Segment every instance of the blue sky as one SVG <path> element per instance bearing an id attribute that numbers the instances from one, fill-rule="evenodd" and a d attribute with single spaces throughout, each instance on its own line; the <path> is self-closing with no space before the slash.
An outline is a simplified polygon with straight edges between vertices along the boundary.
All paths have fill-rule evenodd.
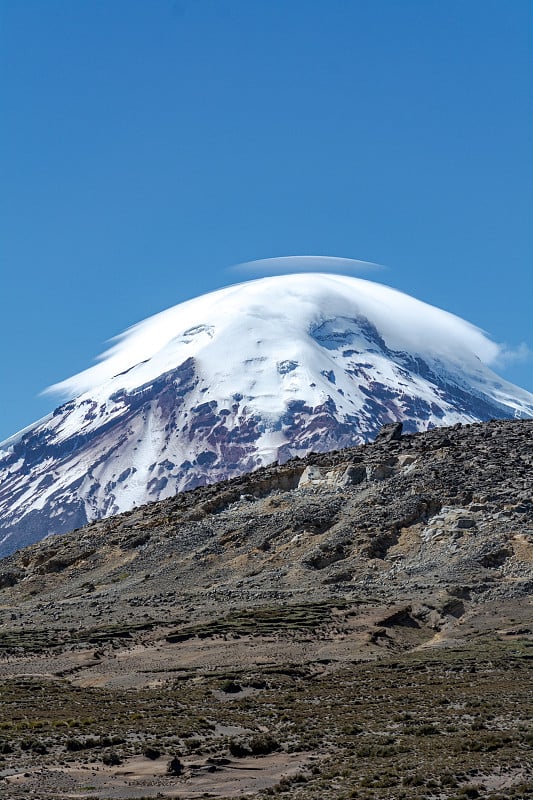
<path id="1" fill-rule="evenodd" d="M 360 276 L 374 278 L 468 319 L 514 350 L 524 343 L 533 348 L 532 105 L 533 7 L 528 0 L 202 0 L 0 0 L 1 203 L 0 263 L 2 272 L 0 440 L 53 409 L 54 398 L 37 396 L 42 389 L 90 365 L 107 340 L 134 322 L 185 299 L 235 281 L 230 265 L 255 259 L 298 254 L 321 254 L 379 262 L 386 270 Z M 533 359 L 513 359 L 500 373 L 533 392 Z"/>

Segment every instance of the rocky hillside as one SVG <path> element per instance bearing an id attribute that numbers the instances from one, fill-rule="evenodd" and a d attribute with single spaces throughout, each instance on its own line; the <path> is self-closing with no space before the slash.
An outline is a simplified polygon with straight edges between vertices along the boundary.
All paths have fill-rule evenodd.
<path id="1" fill-rule="evenodd" d="M 297 597 L 310 592 L 341 594 L 357 590 L 375 596 L 411 596 L 413 591 L 434 590 L 439 587 L 472 596 L 511 597 L 531 591 L 533 421 L 500 421 L 432 430 L 426 433 L 400 436 L 401 425 L 386 426 L 375 443 L 325 454 L 314 454 L 225 482 L 187 492 L 90 525 L 66 535 L 55 536 L 0 561 L 0 582 L 16 597 L 30 593 L 33 598 L 50 591 L 72 594 L 91 584 L 91 613 L 121 614 L 109 606 L 108 595 L 131 605 L 129 616 L 140 617 L 162 590 L 169 599 L 156 607 L 160 613 L 188 593 L 246 604 L 246 598 Z M 71 613 L 86 616 L 83 599 L 77 598 Z M 33 616 L 40 611 L 46 620 L 46 607 L 32 609 Z"/>
<path id="2" fill-rule="evenodd" d="M 0 739 L 7 751 L 0 769 L 9 797 L 157 797 L 222 797 L 282 795 L 293 798 L 423 798 L 438 788 L 438 797 L 526 797 L 532 786 L 531 674 L 533 609 L 533 421 L 491 421 L 401 436 L 400 426 L 387 426 L 372 444 L 291 461 L 209 487 L 199 488 L 35 544 L 0 561 L 0 691 L 6 712 Z M 165 771 L 173 756 L 181 762 L 182 773 L 172 776 Z M 158 759 L 145 754 L 148 747 L 159 751 Z"/>

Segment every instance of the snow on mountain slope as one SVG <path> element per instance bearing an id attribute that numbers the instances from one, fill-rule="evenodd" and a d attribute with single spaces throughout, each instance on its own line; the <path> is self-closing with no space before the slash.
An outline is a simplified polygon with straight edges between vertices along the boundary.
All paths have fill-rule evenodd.
<path id="1" fill-rule="evenodd" d="M 487 366 L 500 350 L 478 329 L 463 320 L 385 286 L 365 280 L 328 274 L 297 274 L 262 279 L 226 288 L 176 306 L 141 322 L 122 334 L 96 365 L 50 389 L 71 398 L 49 416 L 0 445 L 0 555 L 49 535 L 190 488 L 245 472 L 275 460 L 356 444 L 373 438 L 383 423 L 402 419 L 406 431 L 499 417 L 533 416 L 533 395 L 500 379 Z"/>

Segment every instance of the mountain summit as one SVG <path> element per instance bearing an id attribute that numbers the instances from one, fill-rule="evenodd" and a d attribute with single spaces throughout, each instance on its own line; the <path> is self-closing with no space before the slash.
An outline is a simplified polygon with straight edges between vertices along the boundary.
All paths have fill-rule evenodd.
<path id="1" fill-rule="evenodd" d="M 372 440 L 383 424 L 402 420 L 406 432 L 494 418 L 533 417 L 533 395 L 500 379 L 486 366 L 498 355 L 498 347 L 478 329 L 455 316 L 385 286 L 365 280 L 329 274 L 300 274 L 261 279 L 226 288 L 180 304 L 139 323 L 118 337 L 96 365 L 50 389 L 70 398 L 51 415 L 0 444 L 0 556 L 39 539 L 180 491 L 213 482 L 312 451 L 327 451 Z"/>

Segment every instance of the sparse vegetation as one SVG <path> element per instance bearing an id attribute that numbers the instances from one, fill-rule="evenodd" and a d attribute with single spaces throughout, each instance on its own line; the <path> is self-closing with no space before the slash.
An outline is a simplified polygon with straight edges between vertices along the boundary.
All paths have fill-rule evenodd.
<path id="1" fill-rule="evenodd" d="M 76 533 L 76 559 L 69 552 L 69 537 L 52 538 L 13 556 L 0 575 L 0 797 L 52 800 L 73 794 L 85 798 L 132 800 L 127 792 L 153 797 L 184 786 L 235 796 L 278 797 L 290 800 L 476 800 L 523 800 L 533 795 L 533 632 L 529 599 L 533 569 L 533 506 L 530 502 L 532 421 L 428 432 L 402 440 L 295 460 L 219 486 L 210 486 L 85 527 Z M 335 473 L 332 485 L 297 488 L 306 464 Z M 337 484 L 352 464 L 360 473 L 357 483 Z"/>
<path id="2" fill-rule="evenodd" d="M 2 755 L 14 753 L 21 766 L 38 756 L 46 763 L 93 759 L 92 752 L 100 750 L 102 763 L 113 767 L 138 754 L 155 761 L 165 752 L 175 753 L 168 763 L 168 772 L 176 777 L 186 774 L 191 752 L 215 770 L 222 768 L 227 758 L 260 760 L 276 753 L 321 753 L 315 766 L 274 784 L 266 794 L 314 799 L 360 797 L 387 800 L 428 797 L 435 793 L 444 798 L 498 798 L 498 792 L 485 786 L 483 776 L 496 774 L 509 775 L 505 797 L 519 799 L 533 789 L 533 782 L 512 784 L 515 771 L 532 770 L 533 714 L 531 642 L 527 641 L 509 643 L 486 639 L 475 646 L 407 654 L 403 657 L 338 668 L 332 678 L 308 668 L 268 670 L 260 676 L 264 686 L 252 696 L 213 705 L 213 693 L 225 679 L 214 673 L 179 682 L 179 698 L 174 685 L 132 692 L 77 688 L 67 682 L 26 679 L 3 681 L 0 691 L 3 714 Z M 238 727 L 251 732 L 229 737 L 216 733 L 213 716 L 219 725 Z M 472 726 L 472 708 L 488 727 Z M 73 717 L 74 708 L 90 710 L 92 715 Z M 72 721 L 84 735 L 70 735 Z M 246 672 L 241 673 L 238 684 L 247 685 Z M 97 720 L 92 716 L 95 706 L 102 710 Z M 454 731 L 446 730 L 452 714 Z M 38 727 L 39 738 L 27 736 Z"/>

